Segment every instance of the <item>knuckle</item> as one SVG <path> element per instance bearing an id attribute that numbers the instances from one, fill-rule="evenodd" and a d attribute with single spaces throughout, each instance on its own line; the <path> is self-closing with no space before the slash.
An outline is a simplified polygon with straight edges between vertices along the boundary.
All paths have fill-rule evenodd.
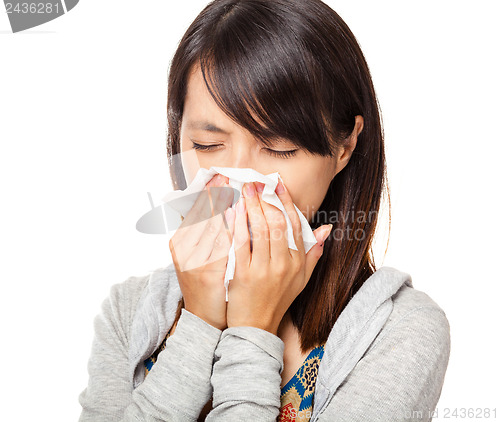
<path id="1" fill-rule="evenodd" d="M 247 278 L 247 272 L 245 268 L 238 266 L 236 266 L 235 273 L 235 277 L 237 277 L 239 281 L 240 282 L 244 283 Z"/>
<path id="2" fill-rule="evenodd" d="M 258 236 L 262 235 L 264 236 L 267 232 L 268 231 L 268 227 L 265 223 L 265 221 L 259 219 L 258 221 L 253 221 L 255 222 L 251 225 L 252 235 L 256 238 L 261 238 Z"/>
<path id="3" fill-rule="evenodd" d="M 257 283 L 261 283 L 265 282 L 268 277 L 268 274 L 262 270 L 259 270 L 255 275 L 255 280 L 259 282 Z"/>
<path id="4" fill-rule="evenodd" d="M 299 273 L 303 268 L 305 264 L 305 258 L 301 255 L 299 255 L 294 261 L 293 270 L 295 274 Z"/>
<path id="5" fill-rule="evenodd" d="M 217 249 L 221 249 L 225 247 L 227 243 L 225 237 L 220 235 L 215 239 L 214 246 Z"/>
<path id="6" fill-rule="evenodd" d="M 288 269 L 288 265 L 285 262 L 281 261 L 275 264 L 275 270 L 274 270 L 277 276 L 282 278 L 283 277 L 287 274 Z"/>
<path id="7" fill-rule="evenodd" d="M 262 232 L 264 233 L 268 233 L 269 229 L 269 225 L 267 221 L 266 222 L 266 218 L 262 217 L 263 218 L 259 218 L 257 225 L 257 230 Z"/>
<path id="8" fill-rule="evenodd" d="M 216 223 L 215 219 L 211 219 L 207 226 L 206 231 L 207 234 L 212 236 L 216 235 L 219 231 L 219 228 L 217 224 Z"/>
<path id="9" fill-rule="evenodd" d="M 280 228 L 274 227 L 270 230 L 270 240 L 274 241 L 278 241 L 282 240 L 283 235 L 283 231 Z"/>
<path id="10" fill-rule="evenodd" d="M 282 212 L 280 211 L 274 211 L 270 213 L 270 216 L 271 224 L 277 228 L 278 228 L 282 229 L 286 227 L 286 220 Z"/>
<path id="11" fill-rule="evenodd" d="M 300 219 L 296 213 L 294 212 L 295 213 L 291 213 L 291 215 L 289 215 L 292 225 L 296 227 L 296 228 L 300 228 L 301 227 L 301 223 Z"/>

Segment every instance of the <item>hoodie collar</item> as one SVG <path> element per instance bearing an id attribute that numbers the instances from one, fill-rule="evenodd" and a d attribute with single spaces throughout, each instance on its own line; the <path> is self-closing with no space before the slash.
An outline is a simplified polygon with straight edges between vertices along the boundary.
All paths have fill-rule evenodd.
<path id="1" fill-rule="evenodd" d="M 335 323 L 325 344 L 323 356 L 319 366 L 314 395 L 314 404 L 311 422 L 315 421 L 321 411 L 329 402 L 338 388 L 367 350 L 386 322 L 393 308 L 392 297 L 403 285 L 413 287 L 410 275 L 388 266 L 383 266 L 369 277 L 348 303 Z M 165 267 L 159 268 L 151 273 L 147 284 L 139 300 L 136 313 L 132 324 L 129 350 L 130 374 L 133 381 L 134 388 L 144 381 L 144 370 L 142 361 L 152 354 L 161 343 L 174 322 L 176 311 L 176 305 L 182 296 L 173 263 Z"/>

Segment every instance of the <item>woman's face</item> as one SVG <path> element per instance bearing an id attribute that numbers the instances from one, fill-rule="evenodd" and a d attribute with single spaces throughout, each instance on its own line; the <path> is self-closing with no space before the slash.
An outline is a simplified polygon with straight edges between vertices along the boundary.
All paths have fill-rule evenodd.
<path id="1" fill-rule="evenodd" d="M 181 141 L 181 158 L 187 185 L 191 183 L 200 167 L 208 169 L 212 166 L 240 168 L 251 168 L 263 174 L 278 172 L 289 192 L 294 203 L 301 211 L 309 222 L 323 201 L 332 178 L 348 163 L 339 162 L 338 158 L 311 155 L 285 139 L 278 140 L 269 148 L 259 142 L 249 131 L 237 124 L 220 109 L 211 96 L 206 86 L 200 69 L 196 68 L 189 77 L 180 133 Z M 193 143 L 204 146 L 214 146 L 209 150 L 194 150 Z M 296 152 L 279 156 L 272 151 L 295 151 Z"/>

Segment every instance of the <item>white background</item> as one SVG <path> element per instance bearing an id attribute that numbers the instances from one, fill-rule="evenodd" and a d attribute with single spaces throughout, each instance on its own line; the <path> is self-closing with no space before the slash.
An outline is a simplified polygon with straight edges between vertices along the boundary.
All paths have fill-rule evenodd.
<path id="1" fill-rule="evenodd" d="M 87 386 L 86 368 L 93 336 L 93 320 L 112 285 L 170 263 L 167 236 L 141 234 L 134 229 L 137 219 L 150 208 L 147 192 L 151 192 L 156 205 L 170 188 L 166 156 L 167 68 L 180 38 L 207 1 L 151 1 L 83 0 L 67 15 L 31 30 L 12 35 L 6 14 L 0 12 L 0 175 L 2 196 L 0 223 L 2 298 L 1 308 L 3 403 L 17 415 L 14 420 L 70 421 L 79 418 L 78 394 Z M 500 415 L 498 380 L 498 269 L 498 188 L 499 38 L 497 1 L 418 1 L 326 1 L 347 22 L 360 43 L 370 67 L 383 113 L 392 204 L 392 230 L 388 252 L 383 261 L 383 245 L 379 248 L 378 265 L 389 265 L 411 274 L 415 288 L 424 291 L 444 309 L 451 324 L 451 356 L 435 420 L 457 420 L 442 417 L 446 408 L 496 408 Z"/>

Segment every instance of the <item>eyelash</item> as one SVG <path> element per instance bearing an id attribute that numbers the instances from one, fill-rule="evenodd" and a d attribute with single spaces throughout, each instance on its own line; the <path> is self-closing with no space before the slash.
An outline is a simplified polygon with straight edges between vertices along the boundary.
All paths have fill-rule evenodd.
<path id="1" fill-rule="evenodd" d="M 298 150 L 282 151 L 277 151 L 269 149 L 266 149 L 270 155 L 271 155 L 278 158 L 290 158 L 296 155 L 296 154 Z M 221 145 L 202 145 L 191 141 L 193 145 L 193 149 L 203 151 L 207 151 L 212 150 L 216 147 Z"/>

